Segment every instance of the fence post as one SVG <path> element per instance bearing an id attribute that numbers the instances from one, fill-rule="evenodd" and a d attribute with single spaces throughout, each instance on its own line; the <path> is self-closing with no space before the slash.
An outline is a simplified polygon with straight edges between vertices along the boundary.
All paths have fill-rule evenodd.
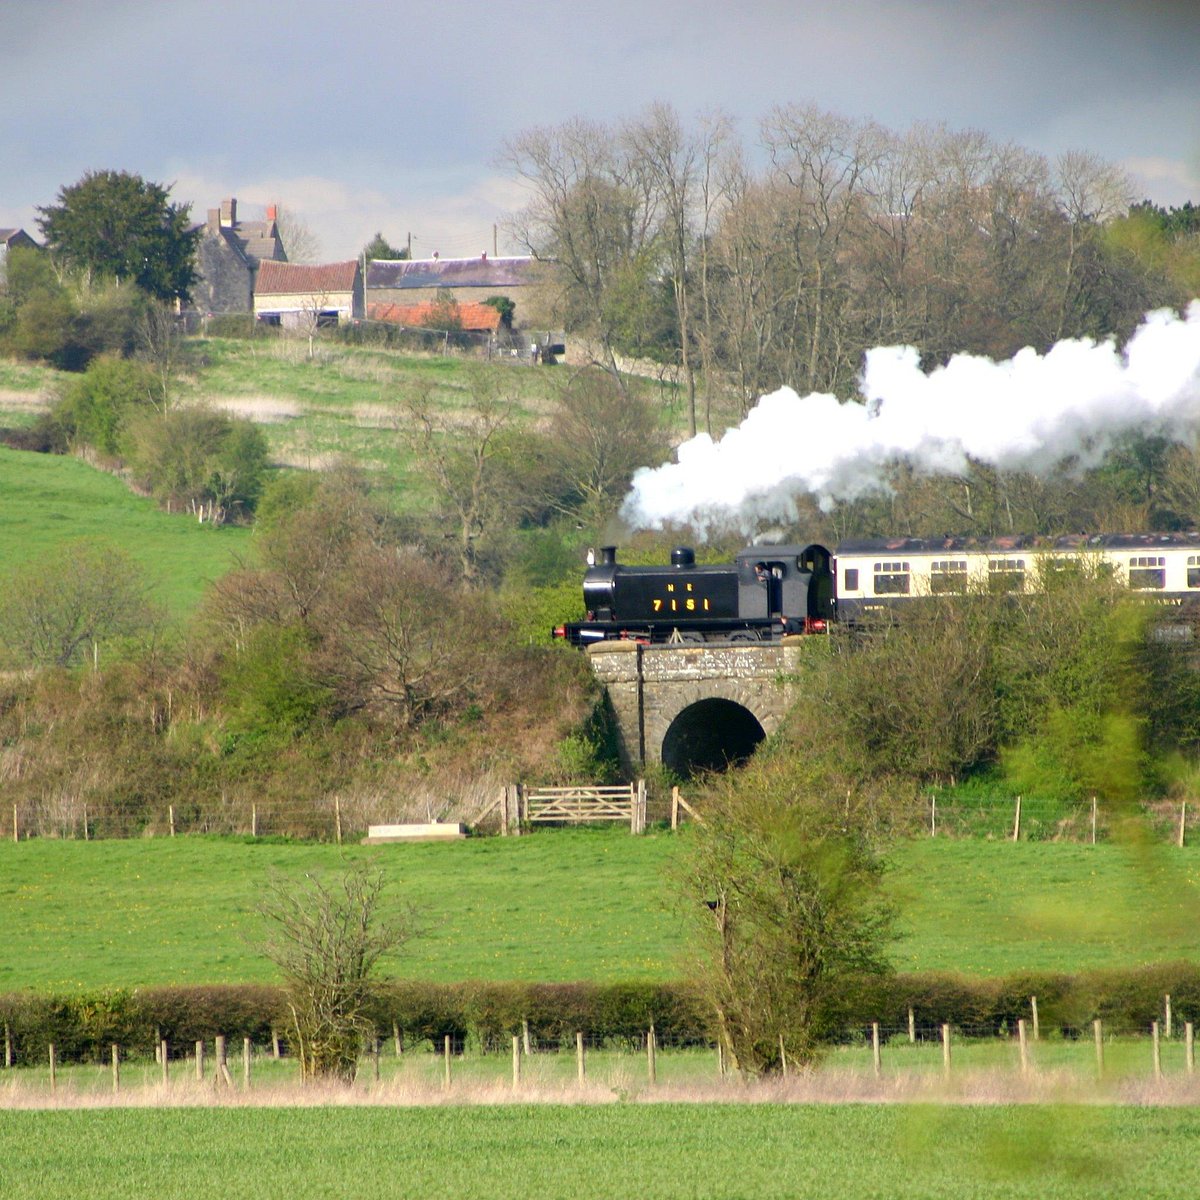
<path id="1" fill-rule="evenodd" d="M 788 1069 L 784 1037 L 782 1033 L 779 1034 L 779 1045 L 782 1078 L 786 1079 L 788 1075 Z"/>
<path id="2" fill-rule="evenodd" d="M 4 1065 L 6 1069 L 10 1069 L 13 1065 L 13 1044 L 10 1026 L 7 1021 L 4 1024 Z"/>
<path id="3" fill-rule="evenodd" d="M 1095 1050 L 1097 1077 L 1102 1077 L 1104 1072 L 1104 1055 L 1102 1020 L 1098 1018 L 1093 1020 L 1093 1027 Z"/>
<path id="4" fill-rule="evenodd" d="M 1094 794 L 1091 800 L 1091 844 L 1095 846 L 1097 838 L 1097 799 Z"/>
<path id="5" fill-rule="evenodd" d="M 169 829 L 171 838 L 175 837 L 176 832 L 175 817 L 175 811 L 172 803 L 169 807 Z"/>
<path id="6" fill-rule="evenodd" d="M 727 1075 L 727 1069 L 724 1042 L 718 1037 L 717 1048 L 718 1072 L 720 1077 L 723 1078 Z"/>
<path id="7" fill-rule="evenodd" d="M 1037 1000 L 1036 995 L 1030 997 L 1031 1014 L 1032 1022 L 1032 1033 L 1034 1042 L 1040 1040 L 1040 1027 Z"/>
<path id="8" fill-rule="evenodd" d="M 272 1050 L 272 1056 L 275 1061 L 279 1061 L 281 1056 L 280 1051 L 280 1043 L 277 1029 L 272 1028 L 271 1032 Z"/>
<path id="9" fill-rule="evenodd" d="M 1020 1068 L 1023 1075 L 1028 1074 L 1029 1068 L 1029 1061 L 1025 1019 L 1022 1018 L 1018 1020 L 1018 1035 L 1020 1054 Z"/>
<path id="10" fill-rule="evenodd" d="M 169 1084 L 169 1049 L 167 1039 L 160 1039 L 160 1052 L 162 1081 L 164 1085 Z"/>
<path id="11" fill-rule="evenodd" d="M 381 1039 L 377 1036 L 373 1038 L 372 1047 L 373 1072 L 375 1083 L 380 1082 L 381 1076 Z"/>
<path id="12" fill-rule="evenodd" d="M 1152 1047 L 1154 1078 L 1160 1081 L 1162 1077 L 1161 1060 L 1160 1029 L 1159 1023 L 1157 1020 L 1152 1023 Z"/>
<path id="13" fill-rule="evenodd" d="M 12 807 L 12 838 L 14 843 L 19 843 L 19 836 L 18 813 L 17 805 L 14 803 Z"/>
<path id="14" fill-rule="evenodd" d="M 224 1035 L 217 1035 L 216 1040 L 216 1065 L 217 1077 L 232 1089 L 232 1080 L 229 1070 L 227 1058 L 226 1039 Z"/>
<path id="15" fill-rule="evenodd" d="M 528 1019 L 522 1018 L 522 1041 L 524 1053 L 528 1056 L 532 1053 Z"/>
<path id="16" fill-rule="evenodd" d="M 916 1041 L 915 1030 L 915 1013 L 913 1007 L 909 1005 L 908 1012 L 908 1036 L 910 1044 L 915 1045 Z"/>
<path id="17" fill-rule="evenodd" d="M 512 1086 L 514 1091 L 519 1089 L 521 1078 L 521 1047 L 520 1038 L 514 1034 L 512 1038 Z"/>
<path id="18" fill-rule="evenodd" d="M 881 1076 L 881 1055 L 880 1028 L 878 1022 L 872 1022 L 872 1040 L 873 1066 L 875 1077 Z"/>
<path id="19" fill-rule="evenodd" d="M 647 1037 L 647 1059 L 648 1081 L 653 1086 L 656 1082 L 656 1037 L 653 1022 L 650 1026 Z"/>
<path id="20" fill-rule="evenodd" d="M 679 798 L 679 789 L 678 785 L 673 785 L 671 796 L 671 828 L 673 832 L 678 830 Z"/>
<path id="21" fill-rule="evenodd" d="M 90 840 L 87 804 L 83 803 L 82 807 L 83 817 L 83 832 L 85 842 Z"/>
<path id="22" fill-rule="evenodd" d="M 1194 1074 L 1195 1068 L 1194 1035 L 1194 1024 L 1190 1021 L 1185 1023 L 1185 1053 L 1186 1069 L 1188 1074 Z"/>
<path id="23" fill-rule="evenodd" d="M 403 1044 L 401 1034 L 397 1022 L 394 1021 L 392 1025 L 394 1047 L 396 1056 L 398 1058 L 402 1057 L 403 1051 Z"/>
<path id="24" fill-rule="evenodd" d="M 582 1031 L 576 1031 L 576 1046 L 577 1074 L 578 1082 L 582 1084 L 586 1078 L 586 1070 L 584 1037 Z"/>
<path id="25" fill-rule="evenodd" d="M 55 1044 L 52 1042 L 48 1045 L 50 1077 L 50 1088 L 52 1095 L 56 1090 L 56 1082 L 57 1068 L 56 1049 Z"/>
<path id="26" fill-rule="evenodd" d="M 258 834 L 257 805 L 252 801 L 251 818 L 251 838 L 257 838 Z"/>
<path id="27" fill-rule="evenodd" d="M 336 844 L 342 845 L 342 825 L 340 801 L 340 796 L 335 794 L 334 800 L 335 814 L 335 834 Z"/>
<path id="28" fill-rule="evenodd" d="M 112 1090 L 114 1094 L 119 1093 L 120 1081 L 119 1052 L 118 1046 L 115 1042 L 111 1047 Z"/>
<path id="29" fill-rule="evenodd" d="M 1022 797 L 1018 795 L 1015 802 L 1015 811 L 1012 839 L 1015 843 L 1020 840 L 1021 816 Z"/>
<path id="30" fill-rule="evenodd" d="M 245 1090 L 249 1090 L 251 1083 L 252 1047 L 251 1039 L 248 1037 L 244 1037 L 243 1042 L 243 1086 Z"/>
<path id="31" fill-rule="evenodd" d="M 447 1033 L 444 1037 L 444 1086 L 447 1091 L 451 1086 L 451 1037 Z"/>
<path id="32" fill-rule="evenodd" d="M 1169 993 L 1164 996 L 1165 1035 L 1168 1040 L 1172 1037 L 1173 1027 L 1171 998 Z"/>
<path id="33" fill-rule="evenodd" d="M 1185 844 L 1186 806 L 1186 799 L 1181 804 L 1177 844 L 1179 848 L 1183 848 Z"/>
<path id="34" fill-rule="evenodd" d="M 930 799 L 931 803 L 930 816 L 930 837 L 936 837 L 937 827 L 937 814 L 936 795 L 931 795 Z"/>
<path id="35" fill-rule="evenodd" d="M 941 1031 L 943 1055 L 943 1064 L 944 1074 L 949 1075 L 951 1066 L 951 1032 L 949 1023 L 943 1023 L 941 1026 Z"/>
<path id="36" fill-rule="evenodd" d="M 203 1080 L 205 1071 L 204 1064 L 204 1040 L 197 1040 L 195 1044 L 195 1060 L 196 1078 L 199 1082 Z"/>
<path id="37" fill-rule="evenodd" d="M 508 788 L 506 784 L 501 790 L 500 797 L 500 832 L 501 836 L 509 836 L 508 792 Z"/>

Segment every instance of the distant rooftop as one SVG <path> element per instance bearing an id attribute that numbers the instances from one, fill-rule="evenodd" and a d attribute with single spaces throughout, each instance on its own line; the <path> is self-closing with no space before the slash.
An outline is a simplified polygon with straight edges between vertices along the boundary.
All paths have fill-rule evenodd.
<path id="1" fill-rule="evenodd" d="M 370 289 L 415 289 L 468 287 L 495 288 L 523 286 L 533 282 L 534 267 L 539 261 L 529 256 L 490 257 L 484 254 L 476 258 L 437 258 L 417 260 L 372 260 L 368 263 L 366 286 Z"/>
<path id="2" fill-rule="evenodd" d="M 255 295 L 318 295 L 353 291 L 359 264 L 357 260 L 327 264 L 310 265 L 271 261 L 261 262 L 255 286 Z"/>

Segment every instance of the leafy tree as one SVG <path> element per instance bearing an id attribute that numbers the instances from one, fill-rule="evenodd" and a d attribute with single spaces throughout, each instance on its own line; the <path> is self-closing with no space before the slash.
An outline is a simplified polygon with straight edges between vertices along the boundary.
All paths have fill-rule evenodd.
<path id="1" fill-rule="evenodd" d="M 808 1065 L 818 1056 L 820 1039 L 833 1025 L 838 993 L 849 975 L 886 972 L 884 954 L 893 915 L 880 895 L 881 862 L 858 832 L 847 828 L 840 807 L 810 788 L 799 765 L 777 756 L 758 763 L 741 775 L 714 779 L 703 804 L 703 823 L 696 826 L 683 870 L 698 984 L 713 1012 L 719 1038 L 737 1069 L 755 1075 L 780 1071 L 782 1051 L 793 1064 Z"/>
<path id="2" fill-rule="evenodd" d="M 361 254 L 368 262 L 372 260 L 408 260 L 410 256 L 407 247 L 394 247 L 386 240 L 382 232 L 377 232 L 371 240 L 363 248 Z"/>
<path id="3" fill-rule="evenodd" d="M 131 423 L 123 442 L 133 474 L 163 503 L 206 514 L 218 525 L 233 516 L 253 511 L 267 470 L 268 449 L 265 437 L 253 423 L 205 408 L 193 407 L 160 412 L 147 412 Z"/>
<path id="4" fill-rule="evenodd" d="M 141 408 L 149 408 L 154 390 L 154 377 L 142 363 L 106 357 L 95 360 L 82 375 L 72 380 L 54 407 L 55 415 L 72 440 L 108 455 L 116 455 L 121 451 L 128 421 Z"/>
<path id="5" fill-rule="evenodd" d="M 91 278 L 107 278 L 131 282 L 159 300 L 186 300 L 196 276 L 195 256 L 202 230 L 190 228 L 189 206 L 170 202 L 169 189 L 128 172 L 107 171 L 89 172 L 77 183 L 61 188 L 55 204 L 39 208 L 39 226 L 54 257 Z"/>
<path id="6" fill-rule="evenodd" d="M 493 308 L 500 314 L 501 324 L 505 329 L 511 330 L 516 309 L 516 304 L 508 297 L 500 295 L 488 296 L 482 303 Z"/>
<path id="7" fill-rule="evenodd" d="M 157 622 L 141 569 L 127 554 L 115 547 L 81 543 L 67 546 L 51 559 L 37 560 L 10 573 L 0 586 L 0 640 L 20 665 L 71 667 L 104 643 L 149 632 Z"/>
<path id="8" fill-rule="evenodd" d="M 299 882 L 277 877 L 268 880 L 258 909 L 270 932 L 263 950 L 282 975 L 304 1081 L 329 1078 L 350 1084 L 356 1075 L 359 1056 L 372 1031 L 366 1012 L 372 993 L 372 978 L 381 959 L 399 949 L 418 932 L 412 908 L 388 908 L 383 870 L 359 863 L 337 875 L 323 878 L 309 873 Z"/>

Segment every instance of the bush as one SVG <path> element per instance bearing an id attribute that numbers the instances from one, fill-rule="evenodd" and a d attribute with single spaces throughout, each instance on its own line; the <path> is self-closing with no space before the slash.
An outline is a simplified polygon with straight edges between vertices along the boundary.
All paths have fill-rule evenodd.
<path id="1" fill-rule="evenodd" d="M 126 427 L 133 412 L 150 405 L 155 386 L 151 372 L 143 364 L 115 358 L 101 358 L 92 363 L 80 378 L 73 380 L 53 409 L 53 415 L 73 441 L 87 445 L 107 455 L 115 456 L 120 452 Z"/>

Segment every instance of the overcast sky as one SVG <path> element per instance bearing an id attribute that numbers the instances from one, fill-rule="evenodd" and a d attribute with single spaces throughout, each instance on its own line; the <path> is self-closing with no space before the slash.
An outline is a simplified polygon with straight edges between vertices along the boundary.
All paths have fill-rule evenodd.
<path id="1" fill-rule="evenodd" d="M 729 112 L 750 144 L 761 117 L 777 104 L 810 103 L 902 130 L 918 120 L 975 128 L 1052 156 L 1069 149 L 1089 150 L 1126 167 L 1141 193 L 1165 205 L 1200 200 L 1200 2 L 1196 0 L 735 0 L 606 0 L 605 4 L 389 0 L 5 0 L 0 41 L 0 225 L 22 225 L 37 237 L 35 210 L 89 170 L 124 169 L 172 186 L 173 199 L 190 203 L 196 219 L 231 194 L 249 217 L 274 201 L 299 214 L 328 260 L 353 256 L 377 229 L 398 246 L 411 233 L 416 257 L 470 255 L 492 249 L 492 226 L 521 203 L 521 191 L 494 163 L 505 140 L 532 126 L 580 115 L 607 122 L 635 114 L 654 101 L 670 101 L 685 119 L 713 107 Z"/>

